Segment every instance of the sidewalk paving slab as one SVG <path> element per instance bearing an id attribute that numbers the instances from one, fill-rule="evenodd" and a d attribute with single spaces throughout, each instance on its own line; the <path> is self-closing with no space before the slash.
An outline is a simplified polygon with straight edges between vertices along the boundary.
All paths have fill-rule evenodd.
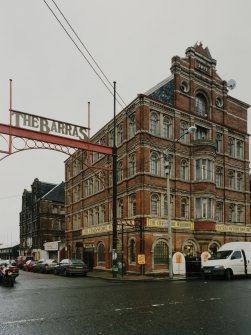
<path id="1" fill-rule="evenodd" d="M 129 281 L 142 282 L 162 281 L 169 280 L 188 280 L 198 278 L 200 277 L 187 277 L 184 275 L 177 275 L 172 278 L 174 279 L 170 279 L 168 275 L 164 276 L 148 275 L 126 274 L 122 275 L 118 274 L 114 277 L 112 272 L 110 271 L 101 271 L 94 270 L 90 272 L 88 272 L 87 276 L 91 278 L 95 278 L 107 280 L 112 281 L 120 281 L 127 282 L 125 281 L 131 282 Z"/>

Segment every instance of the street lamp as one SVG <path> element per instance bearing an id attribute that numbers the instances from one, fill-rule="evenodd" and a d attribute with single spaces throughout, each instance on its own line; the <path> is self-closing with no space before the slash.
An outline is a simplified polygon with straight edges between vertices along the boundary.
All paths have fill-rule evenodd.
<path id="1" fill-rule="evenodd" d="M 173 144 L 168 147 L 164 152 L 164 162 L 166 178 L 166 184 L 167 204 L 167 222 L 168 226 L 169 244 L 169 278 L 172 279 L 173 277 L 172 255 L 173 244 L 172 241 L 172 235 L 171 218 L 170 189 L 170 160 L 169 153 L 170 151 L 179 140 L 187 134 L 196 132 L 197 129 L 196 126 L 191 126 L 177 139 L 175 140 Z"/>

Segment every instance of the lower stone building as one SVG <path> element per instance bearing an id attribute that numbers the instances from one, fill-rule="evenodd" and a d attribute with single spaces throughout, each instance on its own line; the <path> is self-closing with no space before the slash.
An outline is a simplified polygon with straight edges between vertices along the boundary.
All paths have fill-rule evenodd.
<path id="1" fill-rule="evenodd" d="M 202 44 L 197 44 L 186 49 L 185 57 L 173 56 L 171 63 L 171 75 L 144 94 L 140 94 L 123 110 L 116 117 L 116 128 L 114 137 L 114 119 L 104 126 L 91 138 L 92 142 L 117 147 L 117 170 L 112 172 L 112 157 L 102 155 L 96 152 L 89 152 L 78 151 L 65 162 L 66 168 L 65 200 L 66 212 L 66 252 L 69 257 L 79 257 L 84 259 L 90 267 L 108 270 L 112 268 L 113 240 L 117 237 L 117 252 L 119 261 L 125 264 L 126 270 L 135 273 L 143 273 L 168 272 L 168 259 L 170 240 L 167 218 L 171 215 L 172 241 L 173 252 L 179 251 L 186 256 L 197 257 L 204 251 L 213 252 L 223 244 L 232 241 L 251 241 L 250 212 L 249 157 L 249 136 L 247 132 L 247 112 L 249 105 L 231 96 L 230 91 L 234 87 L 219 76 L 216 70 L 216 61 Z M 113 202 L 114 204 L 113 181 L 115 172 L 117 189 L 116 200 L 116 216 L 114 221 Z M 171 183 L 168 187 L 165 171 L 167 162 L 170 168 L 169 177 Z M 193 125 L 198 130 L 190 135 L 187 130 Z M 117 236 L 113 225 L 116 220 Z M 170 203 L 167 195 L 170 190 Z"/>
<path id="2" fill-rule="evenodd" d="M 37 260 L 41 258 L 53 258 L 58 259 L 63 257 L 65 249 L 64 241 L 65 225 L 64 188 L 64 182 L 58 184 L 54 184 L 40 181 L 36 178 L 31 186 L 31 192 L 25 189 L 22 196 L 22 210 L 20 213 L 20 256 L 25 255 L 32 255 Z M 59 252 L 63 253 L 61 257 Z"/>

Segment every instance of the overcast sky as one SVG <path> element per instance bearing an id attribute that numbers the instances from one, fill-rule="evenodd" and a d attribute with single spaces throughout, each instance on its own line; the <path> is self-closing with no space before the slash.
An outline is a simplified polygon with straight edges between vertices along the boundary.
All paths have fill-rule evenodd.
<path id="1" fill-rule="evenodd" d="M 236 79 L 237 87 L 228 94 L 251 105 L 251 39 L 250 0 L 189 0 L 123 0 L 54 0 L 57 4 L 110 81 L 116 81 L 118 93 L 128 105 L 139 93 L 143 93 L 170 75 L 171 58 L 176 55 L 184 57 L 186 49 L 199 41 L 209 48 L 211 55 L 217 62 L 217 71 L 223 80 Z M 88 101 L 91 101 L 91 136 L 113 117 L 113 97 L 106 88 L 68 37 L 43 0 L 0 0 L 0 123 L 9 123 L 9 79 L 13 79 L 13 109 L 84 126 L 88 125 L 87 111 Z M 45 182 L 58 183 L 64 180 L 64 163 L 66 155 L 47 150 L 30 150 L 11 155 L 0 162 L 0 243 L 7 246 L 19 243 L 19 215 L 23 190 L 30 187 L 35 178 Z M 6 150 L 5 143 L 0 135 L 0 150 Z M 46 0 L 58 16 L 52 0 Z M 117 105 L 117 113 L 122 109 Z M 249 133 L 251 128 L 249 117 Z"/>

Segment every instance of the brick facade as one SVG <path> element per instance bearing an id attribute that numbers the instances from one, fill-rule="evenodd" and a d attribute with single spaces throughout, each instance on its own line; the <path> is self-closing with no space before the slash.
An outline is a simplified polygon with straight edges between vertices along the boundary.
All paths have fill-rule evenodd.
<path id="1" fill-rule="evenodd" d="M 43 258 L 42 256 L 45 242 L 50 242 L 57 241 L 64 242 L 65 222 L 64 193 L 65 195 L 64 186 L 64 182 L 58 185 L 49 183 L 41 182 L 36 178 L 31 186 L 31 191 L 24 190 L 22 198 L 22 210 L 20 213 L 20 255 L 33 255 L 36 259 Z M 54 258 L 57 258 L 57 252 L 55 252 Z"/>
<path id="2" fill-rule="evenodd" d="M 180 251 L 185 255 L 199 256 L 203 251 L 213 251 L 225 242 L 246 240 L 251 241 L 250 214 L 249 157 L 249 136 L 247 132 L 247 112 L 249 105 L 230 96 L 229 88 L 226 81 L 222 80 L 216 71 L 216 61 L 212 58 L 208 49 L 199 44 L 187 49 L 185 58 L 172 57 L 171 76 L 145 93 L 139 95 L 121 112 L 116 116 L 116 145 L 118 150 L 117 163 L 117 195 L 118 251 L 119 261 L 125 261 L 127 271 L 138 273 L 151 273 L 159 271 L 168 271 L 168 246 L 169 242 L 167 224 L 166 177 L 164 171 L 164 150 L 169 147 L 168 153 L 171 160 L 170 185 L 173 251 Z M 68 256 L 84 258 L 91 268 L 111 269 L 112 235 L 112 171 L 112 158 L 95 153 L 78 152 L 66 161 L 66 240 Z M 113 120 L 94 135 L 91 141 L 112 146 Z M 195 134 L 185 134 L 185 130 L 193 125 L 198 128 Z M 145 265 L 141 265 L 137 262 L 139 253 L 145 255 Z"/>

